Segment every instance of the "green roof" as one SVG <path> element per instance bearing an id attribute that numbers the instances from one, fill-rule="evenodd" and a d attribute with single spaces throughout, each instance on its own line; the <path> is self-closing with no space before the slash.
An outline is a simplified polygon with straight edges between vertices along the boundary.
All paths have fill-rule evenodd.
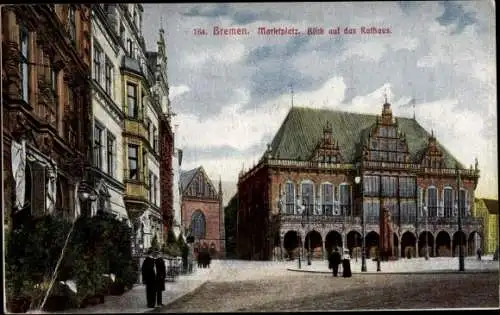
<path id="1" fill-rule="evenodd" d="M 273 158 L 289 160 L 308 160 L 315 149 L 323 134 L 323 129 L 326 125 L 327 121 L 331 123 L 333 140 L 338 142 L 341 153 L 346 163 L 354 162 L 360 157 L 361 149 L 367 139 L 370 130 L 376 123 L 377 115 L 341 111 L 325 109 L 317 109 L 301 107 L 292 107 L 270 145 Z M 398 129 L 406 136 L 411 162 L 419 163 L 427 146 L 430 135 L 415 119 L 397 117 Z M 454 168 L 457 160 L 437 141 L 444 157 L 446 168 Z M 459 167 L 464 168 L 460 162 Z"/>

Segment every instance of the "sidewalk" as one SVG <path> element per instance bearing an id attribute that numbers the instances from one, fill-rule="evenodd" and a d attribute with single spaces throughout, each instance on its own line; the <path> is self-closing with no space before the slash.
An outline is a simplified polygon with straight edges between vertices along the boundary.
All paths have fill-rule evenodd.
<path id="1" fill-rule="evenodd" d="M 499 269 L 499 261 L 493 261 L 491 257 L 484 257 L 480 262 L 471 256 L 464 259 L 464 272 L 458 270 L 459 265 L 457 257 L 432 257 L 427 260 L 424 258 L 402 259 L 396 261 L 380 262 L 381 271 L 377 272 L 377 263 L 371 259 L 366 260 L 367 272 L 361 272 L 361 260 L 351 260 L 351 270 L 353 274 L 402 274 L 425 273 L 439 274 L 442 273 L 498 273 Z M 313 260 L 311 265 L 307 265 L 307 261 L 301 261 L 301 268 L 298 267 L 298 261 L 296 261 L 294 266 L 288 267 L 287 270 L 299 272 L 320 273 L 331 274 L 332 272 L 328 267 L 328 262 L 325 260 Z M 339 273 L 341 273 L 342 268 L 340 264 Z"/>
<path id="2" fill-rule="evenodd" d="M 147 308 L 145 285 L 136 285 L 129 291 L 120 296 L 105 296 L 105 303 L 78 309 L 70 309 L 59 312 L 56 314 L 64 314 L 68 313 L 75 314 L 100 313 L 144 313 L 153 310 L 152 308 Z M 205 269 L 201 268 L 197 268 L 191 275 L 182 275 L 177 278 L 175 282 L 166 282 L 162 300 L 164 305 L 171 303 L 185 295 L 190 293 L 203 285 L 207 281 L 214 276 L 214 271 L 210 268 Z"/>

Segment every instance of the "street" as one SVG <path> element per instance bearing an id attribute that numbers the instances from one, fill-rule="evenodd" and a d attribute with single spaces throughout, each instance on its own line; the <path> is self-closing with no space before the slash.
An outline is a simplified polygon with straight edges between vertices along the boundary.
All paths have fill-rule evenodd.
<path id="1" fill-rule="evenodd" d="M 394 309 L 466 308 L 499 307 L 499 281 L 497 273 L 458 274 L 402 274 L 366 275 L 355 274 L 352 278 L 334 278 L 328 274 L 295 273 L 289 272 L 270 279 L 223 281 L 210 281 L 193 293 L 185 296 L 171 304 L 153 311 L 158 313 L 179 312 L 217 312 L 252 311 L 302 311 L 325 310 Z"/>

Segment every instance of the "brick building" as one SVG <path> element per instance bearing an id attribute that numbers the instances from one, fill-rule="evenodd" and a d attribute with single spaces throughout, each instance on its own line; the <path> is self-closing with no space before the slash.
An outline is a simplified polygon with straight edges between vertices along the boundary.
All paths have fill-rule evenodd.
<path id="1" fill-rule="evenodd" d="M 183 226 L 187 236 L 194 236 L 194 249 L 196 253 L 202 248 L 208 248 L 214 257 L 220 258 L 225 257 L 225 238 L 224 213 L 222 199 L 222 190 L 220 181 L 218 191 L 201 166 L 188 171 L 183 171 L 180 176 L 181 196 L 182 200 L 181 207 L 182 226 Z"/>
<path id="2" fill-rule="evenodd" d="M 499 244 L 499 232 L 498 225 L 499 227 L 498 212 L 498 200 L 492 199 L 488 199 L 484 198 L 482 199 L 476 198 L 475 202 L 475 206 L 473 210 L 473 216 L 477 217 L 483 220 L 484 228 L 484 237 L 479 240 L 474 240 L 480 242 L 481 248 L 484 255 L 493 254 L 498 250 Z"/>
<path id="3" fill-rule="evenodd" d="M 305 249 L 315 257 L 323 257 L 335 246 L 347 248 L 354 255 L 359 255 L 364 235 L 367 257 L 373 256 L 379 247 L 381 210 L 387 210 L 390 215 L 388 230 L 393 234 L 387 255 L 396 257 L 425 255 L 438 256 L 455 255 L 460 244 L 466 249 L 474 244 L 468 241 L 476 234 L 483 235 L 482 220 L 469 216 L 479 175 L 478 167 L 466 169 L 436 139 L 433 132 L 429 133 L 414 119 L 393 117 L 390 104 L 385 101 L 381 115 L 372 115 L 295 107 L 291 109 L 259 163 L 245 173 L 240 174 L 238 183 L 237 248 L 239 258 L 264 260 L 297 255 Z M 458 210 L 462 214 L 463 229 L 458 231 Z"/>
<path id="4" fill-rule="evenodd" d="M 47 5 L 22 5 L 2 6 L 2 102 L 4 138 L 3 143 L 5 210 L 16 214 L 11 218 L 22 220 L 24 216 L 53 213 L 69 219 L 75 216 L 75 204 L 80 205 L 76 192 L 80 183 L 88 178 L 87 168 L 90 164 L 88 157 L 91 127 L 91 100 L 89 87 L 91 46 L 91 32 L 90 5 L 78 4 L 69 5 L 59 4 Z M 82 212 L 90 210 L 87 203 L 80 208 Z M 6 215 L 6 221 L 12 216 Z M 6 225 L 11 226 L 9 220 Z"/>

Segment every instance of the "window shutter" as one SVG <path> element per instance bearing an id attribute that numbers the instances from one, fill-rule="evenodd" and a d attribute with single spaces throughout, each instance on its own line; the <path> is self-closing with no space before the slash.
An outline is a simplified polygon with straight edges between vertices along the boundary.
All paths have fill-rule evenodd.
<path id="1" fill-rule="evenodd" d="M 40 164 L 36 163 L 31 164 L 33 184 L 32 189 L 32 199 L 31 212 L 34 217 L 42 216 L 45 214 L 46 204 L 46 170 L 44 166 Z"/>

